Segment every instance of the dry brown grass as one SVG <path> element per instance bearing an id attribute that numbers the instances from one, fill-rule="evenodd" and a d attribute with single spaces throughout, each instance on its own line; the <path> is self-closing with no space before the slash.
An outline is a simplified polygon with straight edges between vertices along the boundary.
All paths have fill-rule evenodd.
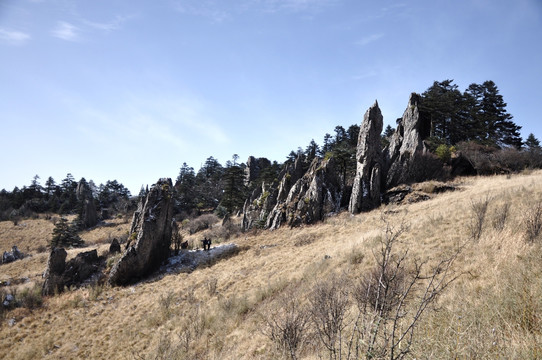
<path id="1" fill-rule="evenodd" d="M 79 289 L 46 299 L 43 308 L 33 310 L 17 309 L 8 313 L 7 318 L 16 318 L 15 326 L 8 326 L 5 319 L 0 327 L 0 354 L 6 358 L 21 359 L 45 358 L 132 359 L 144 358 L 215 359 L 274 359 L 278 357 L 274 346 L 262 330 L 268 317 L 274 314 L 287 296 L 295 296 L 305 305 L 314 284 L 334 273 L 343 273 L 353 280 L 368 272 L 374 264 L 373 251 L 383 230 L 382 214 L 394 225 L 405 223 L 409 227 L 398 249 L 409 249 L 409 256 L 435 261 L 468 242 L 454 268 L 464 274 L 439 299 L 439 311 L 426 313 L 419 324 L 411 355 L 418 358 L 537 358 L 541 356 L 542 271 L 540 242 L 532 244 L 525 241 L 524 213 L 542 199 L 542 171 L 529 174 L 461 179 L 461 190 L 437 195 L 429 201 L 392 207 L 385 207 L 355 216 L 343 213 L 328 219 L 323 223 L 291 230 L 286 228 L 243 235 L 233 239 L 243 250 L 237 255 L 189 273 L 167 275 L 158 280 L 139 283 L 127 288 Z M 40 274 L 45 268 L 46 254 L 37 254 L 31 258 L 0 267 L 0 278 L 12 278 Z M 469 231 L 471 202 L 488 196 L 492 196 L 484 229 L 478 242 L 471 241 Z M 125 223 L 115 227 L 97 229 L 82 237 L 90 243 L 100 244 L 103 239 L 125 231 Z M 505 201 L 511 204 L 505 227 L 501 231 L 490 226 L 496 209 Z M 301 357 L 309 359 L 318 358 L 319 345 L 313 342 L 305 347 Z M 52 224 L 24 220 L 29 228 L 47 227 L 43 237 L 52 231 Z M 20 238 L 21 244 L 34 244 L 32 239 Z M 190 240 L 196 243 L 203 234 L 199 234 Z M 2 244 L 15 245 L 2 237 Z M 107 244 L 102 244 L 99 251 L 105 251 Z M 14 225 L 1 223 L 0 228 Z"/>

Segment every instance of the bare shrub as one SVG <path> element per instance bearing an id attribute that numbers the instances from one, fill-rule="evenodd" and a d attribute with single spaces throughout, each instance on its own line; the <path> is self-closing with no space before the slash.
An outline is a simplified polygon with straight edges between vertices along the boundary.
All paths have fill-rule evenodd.
<path id="1" fill-rule="evenodd" d="M 384 236 L 380 238 L 380 249 L 375 255 L 376 265 L 374 270 L 355 287 L 354 294 L 358 308 L 358 312 L 351 335 L 348 348 L 348 358 L 377 358 L 402 359 L 409 353 L 413 342 L 416 326 L 425 311 L 447 287 L 457 277 L 452 274 L 451 267 L 460 250 L 425 271 L 428 266 L 427 262 L 409 258 L 407 250 L 399 254 L 393 249 L 400 241 L 400 236 L 407 228 L 402 225 L 396 230 L 386 222 L 386 228 Z"/>
<path id="2" fill-rule="evenodd" d="M 203 230 L 209 229 L 210 228 L 219 221 L 219 219 L 216 215 L 212 214 L 204 214 L 195 219 L 191 220 L 186 224 L 188 228 L 190 234 L 193 234 Z"/>
<path id="3" fill-rule="evenodd" d="M 411 167 L 408 171 L 408 177 L 409 181 L 416 182 L 421 182 L 429 180 L 446 180 L 449 176 L 448 172 L 443 165 L 442 161 L 435 155 L 428 153 L 416 152 L 416 161 L 413 162 Z"/>
<path id="4" fill-rule="evenodd" d="M 333 276 L 328 279 L 317 284 L 313 290 L 309 299 L 311 319 L 318 337 L 329 353 L 330 359 L 336 359 L 341 358 L 343 342 L 343 333 L 347 325 L 346 319 L 351 305 L 348 289 L 348 282 L 344 276 Z"/>
<path id="5" fill-rule="evenodd" d="M 16 301 L 17 305 L 29 309 L 34 309 L 39 308 L 43 305 L 42 288 L 42 284 L 36 282 L 33 287 L 23 289 L 22 291 L 18 293 L 16 297 Z"/>
<path id="6" fill-rule="evenodd" d="M 538 239 L 541 234 L 542 230 L 542 202 L 539 202 L 533 206 L 527 211 L 525 220 L 526 232 L 525 236 L 527 241 L 531 243 Z"/>
<path id="7" fill-rule="evenodd" d="M 316 240 L 316 238 L 314 234 L 299 234 L 294 237 L 295 243 L 294 241 L 294 246 L 299 247 L 311 244 L 312 243 Z"/>
<path id="8" fill-rule="evenodd" d="M 488 194 L 486 197 L 480 200 L 476 201 L 471 201 L 471 213 L 472 217 L 469 225 L 469 229 L 471 237 L 475 240 L 479 240 L 483 231 L 484 227 L 485 220 L 487 212 L 491 199 Z"/>
<path id="9" fill-rule="evenodd" d="M 502 205 L 495 210 L 492 222 L 492 225 L 494 229 L 500 232 L 504 229 L 509 213 L 510 208 L 510 204 L 508 203 L 503 203 Z"/>
<path id="10" fill-rule="evenodd" d="M 266 327 L 263 332 L 275 345 L 278 351 L 284 356 L 294 360 L 298 358 L 298 354 L 303 348 L 306 343 L 308 336 L 310 314 L 306 308 L 302 306 L 296 298 L 290 297 L 282 299 L 282 305 L 279 310 L 266 320 Z"/>
<path id="11" fill-rule="evenodd" d="M 218 240 L 228 240 L 232 237 L 238 236 L 241 232 L 241 227 L 235 224 L 231 221 L 227 221 L 224 225 L 218 226 L 213 227 L 210 233 L 210 237 Z"/>
<path id="12" fill-rule="evenodd" d="M 198 302 L 194 304 L 188 304 L 183 312 L 181 317 L 183 320 L 178 328 L 177 335 L 180 341 L 180 346 L 188 359 L 189 354 L 194 351 L 194 348 L 197 342 L 203 335 L 206 325 L 201 309 L 202 304 Z"/>
<path id="13" fill-rule="evenodd" d="M 209 295 L 212 296 L 216 295 L 217 291 L 217 284 L 218 282 L 216 277 L 211 277 L 206 283 L 207 288 L 208 292 Z"/>

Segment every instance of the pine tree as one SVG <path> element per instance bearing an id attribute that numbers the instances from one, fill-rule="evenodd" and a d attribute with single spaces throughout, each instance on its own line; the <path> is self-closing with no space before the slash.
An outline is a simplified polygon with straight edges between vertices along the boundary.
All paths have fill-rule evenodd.
<path id="1" fill-rule="evenodd" d="M 76 226 L 68 223 L 68 221 L 65 217 L 61 217 L 61 218 L 56 224 L 54 229 L 52 233 L 51 246 L 52 248 L 59 247 L 75 247 L 83 245 L 83 241 L 77 233 Z"/>
<path id="2" fill-rule="evenodd" d="M 237 165 L 234 156 L 234 162 L 228 162 L 223 176 L 224 182 L 224 192 L 220 204 L 231 214 L 237 209 L 239 209 L 243 206 L 246 194 L 244 182 L 244 171 L 241 166 Z"/>
<path id="3" fill-rule="evenodd" d="M 316 143 L 313 138 L 310 143 L 306 148 L 304 154 L 308 163 L 311 163 L 314 158 L 320 153 L 320 149 L 317 143 Z"/>
<path id="4" fill-rule="evenodd" d="M 540 145 L 540 141 L 537 139 L 533 133 L 530 133 L 527 138 L 525 142 L 525 147 L 526 145 L 527 150 L 532 151 L 539 151 L 542 149 Z"/>

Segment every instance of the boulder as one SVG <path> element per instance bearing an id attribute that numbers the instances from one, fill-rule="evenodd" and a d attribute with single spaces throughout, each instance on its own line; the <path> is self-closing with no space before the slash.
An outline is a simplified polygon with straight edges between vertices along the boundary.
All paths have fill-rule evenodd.
<path id="1" fill-rule="evenodd" d="M 81 203 L 82 209 L 81 215 L 80 219 L 84 228 L 89 228 L 95 226 L 98 222 L 98 216 L 94 202 L 91 189 L 87 182 L 82 179 L 78 184 L 76 191 L 77 199 Z"/>
<path id="2" fill-rule="evenodd" d="M 24 258 L 24 254 L 19 251 L 17 247 L 18 246 L 13 246 L 11 251 L 5 251 L 3 254 L 2 259 L 2 263 L 4 264 L 19 260 Z"/>
<path id="3" fill-rule="evenodd" d="M 81 285 L 86 280 L 99 270 L 101 263 L 101 259 L 98 257 L 96 249 L 89 251 L 80 253 L 76 255 L 76 257 L 68 261 L 65 265 L 65 269 L 62 275 L 63 282 L 63 286 L 68 287 Z"/>
<path id="4" fill-rule="evenodd" d="M 380 205 L 381 182 L 383 162 L 381 147 L 381 134 L 383 126 L 383 117 L 376 101 L 366 112 L 360 128 L 357 147 L 356 156 L 357 165 L 356 170 L 356 176 L 354 180 L 349 206 L 349 211 L 354 214 L 364 211 L 370 210 Z"/>
<path id="5" fill-rule="evenodd" d="M 403 183 L 409 183 L 415 180 L 420 181 L 419 175 L 420 171 L 424 169 L 426 158 L 427 149 L 423 140 L 427 138 L 430 134 L 431 125 L 429 117 L 421 116 L 418 106 L 421 98 L 418 94 L 412 93 L 410 97 L 408 106 L 404 113 L 402 118 L 398 120 L 397 129 L 390 139 L 390 143 L 384 152 L 384 158 L 385 188 L 389 189 Z"/>
<path id="6" fill-rule="evenodd" d="M 42 294 L 48 296 L 62 292 L 65 287 L 79 286 L 100 270 L 104 262 L 103 258 L 98 257 L 96 249 L 90 251 L 78 253 L 76 257 L 66 262 L 67 253 L 64 248 L 53 248 L 50 254 L 46 271 L 44 275 L 45 281 L 42 290 Z"/>
<path id="7" fill-rule="evenodd" d="M 119 241 L 115 238 L 114 238 L 111 243 L 109 249 L 109 254 L 121 253 L 121 247 Z"/>
<path id="8" fill-rule="evenodd" d="M 173 207 L 172 192 L 173 188 L 171 178 L 159 180 L 150 190 L 144 200 L 140 201 L 138 208 L 134 214 L 126 250 L 112 269 L 109 278 L 109 283 L 113 285 L 124 285 L 137 280 L 157 269 L 169 257 L 172 234 L 172 219 Z"/>
<path id="9" fill-rule="evenodd" d="M 64 285 L 62 276 L 65 269 L 65 260 L 67 256 L 67 251 L 63 248 L 53 248 L 49 256 L 47 268 L 44 275 L 45 279 L 42 290 L 42 294 L 47 296 L 62 292 Z"/>

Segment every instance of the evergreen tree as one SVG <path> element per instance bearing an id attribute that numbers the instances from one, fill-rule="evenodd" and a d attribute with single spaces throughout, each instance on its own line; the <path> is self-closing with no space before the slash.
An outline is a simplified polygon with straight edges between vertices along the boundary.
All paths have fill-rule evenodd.
<path id="1" fill-rule="evenodd" d="M 232 213 L 243 206 L 246 195 L 244 180 L 244 171 L 242 167 L 236 164 L 235 157 L 233 162 L 228 162 L 223 176 L 224 182 L 224 190 L 220 205 L 226 208 L 227 212 L 231 214 Z"/>
<path id="2" fill-rule="evenodd" d="M 75 247 L 83 245 L 83 241 L 77 233 L 76 226 L 69 224 L 67 219 L 65 217 L 61 217 L 61 218 L 56 224 L 54 229 L 52 233 L 51 246 L 52 248 L 59 247 Z"/>
<path id="3" fill-rule="evenodd" d="M 50 175 L 45 183 L 45 191 L 47 199 L 49 199 L 54 193 L 56 186 L 55 180 L 54 180 Z"/>
<path id="4" fill-rule="evenodd" d="M 324 157 L 326 153 L 332 151 L 333 146 L 334 144 L 332 136 L 328 133 L 326 133 L 324 137 L 321 156 Z"/>
<path id="5" fill-rule="evenodd" d="M 317 157 L 320 152 L 320 149 L 317 143 L 316 143 L 313 138 L 310 143 L 306 148 L 304 153 L 307 163 L 311 163 L 313 159 Z"/>
<path id="6" fill-rule="evenodd" d="M 184 210 L 190 212 L 196 205 L 195 201 L 196 197 L 195 189 L 196 181 L 196 176 L 193 168 L 189 166 L 185 162 L 180 169 L 178 177 L 177 177 L 175 186 L 178 205 L 181 208 L 178 210 Z"/>
<path id="7" fill-rule="evenodd" d="M 215 158 L 211 156 L 206 161 L 202 167 L 201 167 L 196 176 L 196 197 L 195 201 L 197 206 L 200 208 L 215 208 L 219 203 L 222 196 L 222 176 L 224 172 L 224 168 Z"/>
<path id="8" fill-rule="evenodd" d="M 527 150 L 532 151 L 538 151 L 542 150 L 541 145 L 540 147 L 540 142 L 535 136 L 533 133 L 530 133 L 527 138 L 525 142 L 525 147 L 526 145 Z"/>
<path id="9" fill-rule="evenodd" d="M 388 124 L 384 131 L 383 136 L 387 138 L 390 138 L 395 132 L 395 130 Z"/>
<path id="10" fill-rule="evenodd" d="M 339 125 L 340 126 L 336 126 L 334 130 L 335 132 L 335 138 L 334 140 L 336 145 L 340 144 L 341 143 L 346 140 L 347 140 L 347 135 L 346 131 L 343 127 Z"/>
<path id="11" fill-rule="evenodd" d="M 352 124 L 347 130 L 347 139 L 350 146 L 357 147 L 359 134 L 360 130 L 360 126 L 355 124 Z"/>

